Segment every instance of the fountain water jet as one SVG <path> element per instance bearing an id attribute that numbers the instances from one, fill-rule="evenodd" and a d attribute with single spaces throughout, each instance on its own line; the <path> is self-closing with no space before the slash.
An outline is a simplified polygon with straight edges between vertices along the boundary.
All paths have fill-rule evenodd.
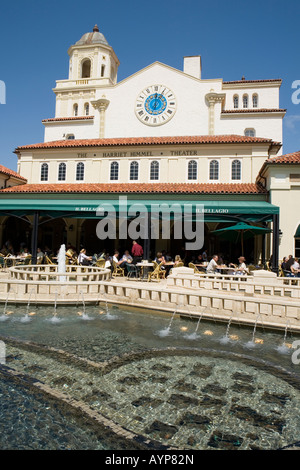
<path id="1" fill-rule="evenodd" d="M 175 309 L 170 320 L 168 327 L 167 327 L 163 329 L 158 332 L 158 335 L 162 337 L 168 336 L 170 333 L 171 326 L 173 322 L 174 317 L 177 311 L 177 309 Z"/>
<path id="2" fill-rule="evenodd" d="M 65 246 L 66 245 L 62 244 L 59 250 L 58 257 L 58 265 L 57 272 L 60 273 L 65 273 L 66 271 L 66 253 Z M 59 276 L 59 280 L 63 283 L 66 282 L 66 277 L 65 275 L 63 276 Z"/>
<path id="3" fill-rule="evenodd" d="M 9 315 L 14 312 L 7 312 L 7 307 L 10 293 L 13 292 L 15 295 L 15 302 L 16 300 L 16 292 L 14 290 L 10 289 L 7 294 L 7 295 L 4 307 L 3 313 L 0 317 L 0 321 L 6 321 L 8 319 L 8 315 Z"/>
<path id="4" fill-rule="evenodd" d="M 111 320 L 117 319 L 118 317 L 117 315 L 113 315 L 110 313 L 107 300 L 105 300 L 105 310 L 106 314 L 104 318 L 104 319 Z"/>
<path id="5" fill-rule="evenodd" d="M 262 319 L 261 314 L 258 314 L 256 318 L 254 327 L 253 331 L 252 340 L 248 341 L 245 345 L 246 348 L 250 348 L 250 349 L 255 347 L 255 337 L 256 331 L 258 320 L 260 317 L 262 321 Z M 261 320 L 262 326 L 263 328 L 263 323 Z"/>
<path id="6" fill-rule="evenodd" d="M 279 353 L 284 354 L 289 354 L 290 352 L 290 351 L 286 344 L 286 341 L 288 329 L 290 326 L 290 320 L 287 320 L 286 323 L 285 329 L 283 342 L 282 345 L 278 346 L 276 349 Z"/>
<path id="7" fill-rule="evenodd" d="M 205 310 L 205 308 L 203 308 L 199 317 L 196 327 L 195 331 L 192 334 L 188 334 L 184 335 L 185 338 L 190 340 L 194 340 L 200 337 L 197 333 L 201 320 Z"/>
<path id="8" fill-rule="evenodd" d="M 84 320 L 90 320 L 94 319 L 88 316 L 90 315 L 86 314 L 86 309 L 85 305 L 84 294 L 82 290 L 79 293 L 77 305 L 78 305 L 80 295 L 82 298 L 82 302 L 83 312 L 78 312 L 78 315 Z"/>
<path id="9" fill-rule="evenodd" d="M 230 342 L 229 334 L 229 330 L 231 325 L 232 319 L 233 316 L 231 315 L 227 325 L 225 336 L 224 336 L 220 339 L 220 343 L 225 344 L 229 342 Z"/>
<path id="10" fill-rule="evenodd" d="M 52 323 L 57 323 L 61 322 L 61 320 L 58 316 L 57 318 L 57 302 L 58 292 L 56 289 L 55 294 L 55 296 L 54 309 L 52 317 L 49 319 L 47 320 L 50 321 Z"/>

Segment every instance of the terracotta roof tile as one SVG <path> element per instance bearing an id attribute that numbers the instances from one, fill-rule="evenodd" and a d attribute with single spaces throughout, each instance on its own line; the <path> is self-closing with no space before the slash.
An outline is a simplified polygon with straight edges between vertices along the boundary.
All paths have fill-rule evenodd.
<path id="1" fill-rule="evenodd" d="M 95 147 L 129 146 L 146 145 L 159 145 L 208 144 L 256 143 L 265 143 L 282 145 L 272 141 L 272 139 L 237 135 L 206 135 L 202 136 L 176 136 L 152 137 L 113 138 L 66 140 L 53 141 L 28 145 L 18 147 L 15 151 L 17 153 L 22 150 L 37 149 L 68 148 Z"/>
<path id="2" fill-rule="evenodd" d="M 89 120 L 94 119 L 94 116 L 90 115 L 86 116 L 80 116 L 66 117 L 50 118 L 42 120 L 42 122 L 51 122 L 64 121 L 68 121 L 85 120 Z"/>
<path id="3" fill-rule="evenodd" d="M 27 181 L 27 179 L 21 176 L 21 175 L 14 171 L 2 165 L 0 165 L 0 173 L 13 177 L 19 179 L 23 181 Z"/>
<path id="4" fill-rule="evenodd" d="M 223 84 L 229 84 L 252 83 L 269 82 L 282 82 L 282 79 L 260 79 L 256 80 L 245 80 L 227 81 L 223 81 Z"/>
<path id="5" fill-rule="evenodd" d="M 247 108 L 248 109 L 238 109 L 226 110 L 222 110 L 222 113 L 226 114 L 241 113 L 265 113 L 276 112 L 285 113 L 286 111 L 286 109 L 264 108 L 255 108 L 251 109 Z"/>
<path id="6" fill-rule="evenodd" d="M 89 183 L 68 184 L 66 183 L 58 183 L 56 184 L 25 184 L 1 190 L 0 193 L 74 193 L 125 193 L 148 194 L 153 193 L 160 194 L 164 193 L 169 194 L 248 194 L 265 194 L 267 190 L 258 184 L 246 183 L 233 183 L 229 184 L 217 183 L 119 183 L 107 183 L 103 184 Z"/>
<path id="7" fill-rule="evenodd" d="M 268 164 L 300 164 L 300 151 L 297 151 L 295 152 L 279 156 L 269 158 L 265 163 Z"/>

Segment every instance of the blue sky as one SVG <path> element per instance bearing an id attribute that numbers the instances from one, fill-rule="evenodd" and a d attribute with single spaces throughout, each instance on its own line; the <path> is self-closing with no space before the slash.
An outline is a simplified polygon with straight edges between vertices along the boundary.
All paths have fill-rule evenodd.
<path id="1" fill-rule="evenodd" d="M 182 71 L 184 56 L 202 55 L 202 78 L 222 78 L 226 80 L 239 80 L 243 75 L 248 79 L 260 79 L 281 78 L 283 82 L 280 94 L 280 107 L 287 109 L 284 125 L 283 153 L 300 150 L 300 104 L 292 103 L 293 81 L 300 80 L 299 43 L 300 0 L 276 0 L 226 1 L 215 0 L 211 2 L 199 0 L 154 0 L 150 2 L 142 0 L 84 0 L 65 0 L 48 2 L 15 0 L 0 6 L 0 42 L 1 46 L 0 79 L 6 86 L 6 104 L 0 104 L 0 163 L 16 171 L 17 158 L 13 152 L 17 146 L 44 141 L 44 128 L 40 120 L 54 116 L 55 96 L 52 91 L 56 80 L 68 78 L 68 48 L 97 23 L 99 28 L 115 51 L 120 61 L 118 76 L 119 81 L 157 60 Z"/>

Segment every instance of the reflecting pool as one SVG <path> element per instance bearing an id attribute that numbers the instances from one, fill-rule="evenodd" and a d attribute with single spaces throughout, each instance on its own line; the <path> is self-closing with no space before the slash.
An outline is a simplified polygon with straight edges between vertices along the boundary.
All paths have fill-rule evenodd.
<path id="1" fill-rule="evenodd" d="M 270 332 L 258 321 L 255 329 L 234 324 L 195 319 L 169 314 L 103 304 L 92 306 L 80 302 L 72 307 L 56 306 L 36 306 L 33 301 L 30 307 L 10 304 L 0 318 L 0 335 L 6 346 L 6 362 L 0 368 L 0 421 L 3 431 L 0 436 L 1 449 L 136 449 L 147 439 L 161 446 L 182 449 L 279 449 L 300 441 L 300 420 L 298 414 L 300 402 L 300 365 L 293 364 L 291 358 L 293 337 L 290 332 Z M 114 432 L 107 434 L 87 416 L 95 412 L 116 424 L 118 437 L 114 440 Z M 87 413 L 76 413 L 60 399 L 65 396 L 86 405 Z M 40 391 L 34 390 L 34 382 L 45 384 L 60 394 L 55 400 Z M 23 381 L 11 380 L 10 370 L 22 373 Z M 134 434 L 135 439 L 129 440 L 119 434 L 120 428 Z"/>

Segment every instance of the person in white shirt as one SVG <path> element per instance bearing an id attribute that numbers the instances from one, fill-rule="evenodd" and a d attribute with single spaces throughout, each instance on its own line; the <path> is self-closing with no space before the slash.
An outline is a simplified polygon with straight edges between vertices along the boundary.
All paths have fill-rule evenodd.
<path id="1" fill-rule="evenodd" d="M 236 274 L 244 275 L 248 274 L 248 269 L 245 262 L 245 257 L 241 256 L 238 258 L 239 264 L 238 266 L 232 263 L 229 264 L 229 266 L 235 268 L 234 270 Z"/>
<path id="2" fill-rule="evenodd" d="M 217 262 L 218 260 L 218 255 L 214 255 L 209 263 L 207 267 L 206 272 L 209 273 L 213 274 L 216 273 L 216 269 L 221 268 L 218 264 Z"/>
<path id="3" fill-rule="evenodd" d="M 86 255 L 86 250 L 84 249 L 82 249 L 79 254 L 78 259 L 79 264 L 84 265 L 90 265 L 92 260 L 92 257 Z"/>
<path id="4" fill-rule="evenodd" d="M 296 259 L 295 257 L 294 262 L 291 266 L 291 271 L 294 276 L 299 277 L 300 277 L 300 273 L 299 270 L 300 266 L 298 261 L 299 261 L 297 257 Z"/>
<path id="5" fill-rule="evenodd" d="M 119 262 L 119 258 L 118 260 L 119 254 L 120 253 L 116 250 L 114 253 L 113 257 L 113 261 L 118 264 Z"/>

